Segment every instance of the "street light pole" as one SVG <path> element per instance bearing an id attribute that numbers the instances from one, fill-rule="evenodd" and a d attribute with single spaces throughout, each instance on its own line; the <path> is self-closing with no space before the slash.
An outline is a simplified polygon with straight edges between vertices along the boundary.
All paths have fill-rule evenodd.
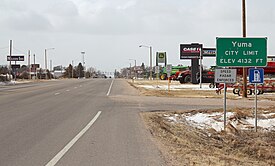
<path id="1" fill-rule="evenodd" d="M 136 60 L 134 59 L 130 59 L 128 60 L 133 60 L 135 63 L 134 70 L 136 80 L 137 78 L 136 65 Z"/>
<path id="2" fill-rule="evenodd" d="M 11 64 L 12 54 L 12 40 L 10 40 L 10 51 L 9 52 L 10 56 L 9 69 L 9 80 L 11 81 L 12 68 Z"/>
<path id="3" fill-rule="evenodd" d="M 46 79 L 48 79 L 47 66 L 47 62 L 48 64 L 47 59 L 47 50 L 52 50 L 56 48 L 46 48 L 45 51 L 45 65 L 46 75 Z"/>
<path id="4" fill-rule="evenodd" d="M 150 55 L 150 80 L 152 80 L 152 46 L 141 45 L 138 47 L 144 47 L 149 48 L 150 53 L 149 57 Z"/>
<path id="5" fill-rule="evenodd" d="M 35 54 L 33 54 L 34 58 L 33 57 L 34 61 L 34 66 L 35 72 L 34 70 L 35 75 L 34 73 L 35 77 L 34 77 L 36 81 L 37 77 L 37 70 L 35 62 Z"/>
<path id="6" fill-rule="evenodd" d="M 85 65 L 84 67 L 85 63 L 84 58 L 85 52 L 83 50 L 81 53 L 83 56 L 83 66 L 84 78 L 86 78 L 85 75 Z"/>
<path id="7" fill-rule="evenodd" d="M 130 65 L 130 79 L 132 79 L 132 71 L 131 62 Z"/>

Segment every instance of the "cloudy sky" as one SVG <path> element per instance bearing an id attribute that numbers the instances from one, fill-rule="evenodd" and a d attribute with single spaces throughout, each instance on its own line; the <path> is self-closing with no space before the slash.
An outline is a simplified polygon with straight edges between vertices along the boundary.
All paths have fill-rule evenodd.
<path id="1" fill-rule="evenodd" d="M 138 66 L 143 62 L 147 65 L 149 64 L 149 49 L 145 48 L 138 48 L 141 44 L 153 47 L 153 52 L 160 51 L 166 51 L 168 55 L 168 63 L 175 65 L 180 64 L 189 64 L 189 60 L 179 60 L 179 45 L 182 43 L 190 43 L 194 42 L 201 43 L 206 47 L 215 47 L 216 37 L 242 37 L 242 25 L 241 0 L 0 0 L 0 65 L 7 64 L 6 56 L 9 52 L 9 40 L 13 40 L 13 54 L 27 54 L 28 50 L 31 50 L 31 55 L 36 54 L 36 61 L 44 66 L 44 49 L 54 47 L 54 50 L 48 50 L 48 59 L 53 61 L 53 65 L 59 65 L 68 66 L 73 60 L 75 64 L 82 61 L 81 51 L 85 51 L 85 60 L 87 67 L 91 66 L 103 71 L 112 71 L 134 64 L 134 61 L 128 59 L 136 59 Z M 275 53 L 275 0 L 247 0 L 247 37 L 268 37 L 268 53 L 274 55 Z M 204 59 L 204 64 L 209 66 L 215 64 L 215 59 Z"/>

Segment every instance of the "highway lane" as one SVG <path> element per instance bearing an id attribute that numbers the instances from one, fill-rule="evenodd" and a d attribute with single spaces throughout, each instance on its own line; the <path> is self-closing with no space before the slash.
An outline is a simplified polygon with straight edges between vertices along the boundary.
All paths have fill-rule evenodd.
<path id="1" fill-rule="evenodd" d="M 91 127 L 87 131 L 61 158 L 56 165 L 163 165 L 164 162 L 157 149 L 153 144 L 142 124 L 138 115 L 140 109 L 135 107 L 123 106 L 121 102 L 117 102 L 106 96 L 112 81 L 111 79 L 96 79 L 92 80 L 69 80 L 53 81 L 30 85 L 31 84 L 19 85 L 23 88 L 14 87 L 2 88 L 0 94 L 0 165 L 45 165 L 57 155 L 96 115 L 100 110 L 102 113 Z M 109 93 L 112 94 L 112 89 L 121 89 L 120 91 L 114 90 L 120 93 L 131 93 L 132 88 L 125 87 L 125 84 L 115 81 L 114 86 Z"/>

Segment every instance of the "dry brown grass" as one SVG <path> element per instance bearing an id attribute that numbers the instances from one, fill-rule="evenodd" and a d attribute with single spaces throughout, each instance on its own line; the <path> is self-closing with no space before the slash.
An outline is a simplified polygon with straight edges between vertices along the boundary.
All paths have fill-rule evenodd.
<path id="1" fill-rule="evenodd" d="M 154 138 L 157 142 L 163 154 L 165 155 L 169 165 L 275 165 L 275 132 L 270 132 L 258 131 L 256 134 L 253 130 L 247 131 L 242 131 L 232 132 L 232 126 L 227 126 L 227 133 L 223 132 L 217 132 L 210 130 L 208 131 L 195 128 L 185 123 L 181 123 L 181 124 L 169 122 L 162 116 L 168 112 L 149 112 L 141 114 Z M 234 110 L 237 114 L 231 118 L 240 119 L 248 116 L 252 116 L 251 112 L 241 109 Z M 193 113 L 198 112 L 193 110 Z"/>
<path id="2" fill-rule="evenodd" d="M 166 91 L 168 90 L 152 89 L 149 90 L 144 88 L 139 87 L 139 85 L 150 85 L 154 86 L 161 85 L 167 85 L 167 81 L 155 81 L 157 80 L 151 81 L 145 80 L 139 81 L 141 80 L 136 80 L 134 81 L 128 81 L 130 85 L 139 90 L 141 95 L 147 96 L 170 97 L 177 97 L 190 98 L 188 97 L 197 98 L 223 98 L 223 93 L 225 92 L 221 91 L 221 92 L 217 94 L 215 90 L 204 90 L 184 89 L 172 90 L 168 92 Z M 258 95 L 258 99 L 261 100 L 266 100 L 275 101 L 275 95 L 270 95 L 273 93 L 269 93 L 269 95 L 263 95 Z M 233 94 L 232 90 L 228 90 L 227 93 L 227 98 L 230 99 L 237 100 L 241 98 L 241 97 L 236 94 Z M 177 81 L 172 81 L 171 85 L 179 85 L 181 84 Z M 254 100 L 254 95 L 248 95 L 248 100 Z"/>

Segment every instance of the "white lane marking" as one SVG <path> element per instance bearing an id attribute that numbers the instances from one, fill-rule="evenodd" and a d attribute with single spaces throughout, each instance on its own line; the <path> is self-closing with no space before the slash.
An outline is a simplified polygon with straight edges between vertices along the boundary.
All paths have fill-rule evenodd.
<path id="1" fill-rule="evenodd" d="M 61 93 L 56 93 L 53 95 L 59 95 Z"/>
<path id="2" fill-rule="evenodd" d="M 101 113 L 101 111 L 99 111 L 95 116 L 86 126 L 86 127 L 81 130 L 80 133 L 77 134 L 63 149 L 53 158 L 44 166 L 55 166 L 57 163 L 66 153 L 81 137 L 82 135 L 86 133 L 89 128 L 93 125 L 96 120 L 97 120 Z"/>
<path id="3" fill-rule="evenodd" d="M 110 86 L 108 91 L 106 95 L 109 96 L 111 91 L 111 89 L 113 85 L 114 79 L 113 79 Z"/>
<path id="4" fill-rule="evenodd" d="M 79 87 L 74 87 L 76 89 Z"/>
<path id="5" fill-rule="evenodd" d="M 68 92 L 71 90 L 66 90 Z"/>

